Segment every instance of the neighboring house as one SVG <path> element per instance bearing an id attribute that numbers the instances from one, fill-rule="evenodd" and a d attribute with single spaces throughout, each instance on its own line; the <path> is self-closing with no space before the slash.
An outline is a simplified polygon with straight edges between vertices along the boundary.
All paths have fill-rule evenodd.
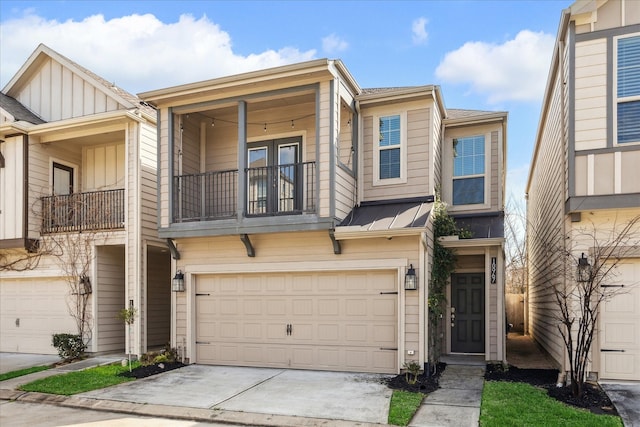
<path id="1" fill-rule="evenodd" d="M 444 244 L 458 251 L 458 264 L 447 292 L 448 301 L 442 345 L 444 354 L 476 354 L 493 361 L 505 361 L 503 218 L 507 113 L 446 109 L 438 86 L 406 87 L 362 90 L 341 61 L 323 59 L 146 92 L 138 95 L 159 110 L 159 233 L 172 249 L 174 278 L 184 278 L 184 291 L 174 293 L 171 306 L 171 341 L 192 363 L 391 373 L 398 373 L 406 361 L 427 362 L 427 303 L 433 243 L 430 211 L 438 188 L 452 215 L 475 233 L 469 240 L 447 239 Z M 417 275 L 417 290 L 405 290 L 405 274 Z"/>
<path id="2" fill-rule="evenodd" d="M 556 319 L 557 307 L 544 278 L 545 271 L 553 270 L 559 254 L 549 254 L 548 247 L 560 247 L 572 252 L 577 259 L 583 253 L 589 258 L 596 243 L 603 245 L 640 211 L 640 1 L 596 1 L 577 1 L 562 13 L 541 114 L 527 189 L 529 287 L 528 291 L 529 311 L 527 326 L 530 334 L 548 351 L 562 369 L 568 370 L 567 357 Z M 621 259 L 615 279 L 627 288 L 601 307 L 598 329 L 592 349 L 590 371 L 602 379 L 640 380 L 640 251 L 626 251 L 626 258 Z M 559 275 L 553 283 L 557 286 L 564 286 L 567 279 Z M 600 242 L 586 235 L 594 226 Z M 638 242 L 640 235 L 636 235 L 632 241 Z"/>
<path id="3" fill-rule="evenodd" d="M 1 92 L 0 102 L 0 256 L 10 261 L 41 250 L 45 241 L 53 237 L 92 235 L 96 238 L 89 241 L 90 264 L 87 276 L 92 288 L 89 306 L 90 352 L 123 351 L 130 340 L 125 339 L 125 324 L 116 317 L 120 310 L 131 305 L 138 311 L 131 338 L 131 353 L 141 354 L 150 346 L 161 346 L 170 339 L 170 255 L 165 243 L 157 237 L 156 130 L 156 111 L 137 98 L 41 44 Z M 52 346 L 52 334 L 77 331 L 67 305 L 75 300 L 67 280 L 69 273 L 54 256 L 46 255 L 25 271 L 1 271 L 0 276 L 0 352 L 57 353 Z"/>

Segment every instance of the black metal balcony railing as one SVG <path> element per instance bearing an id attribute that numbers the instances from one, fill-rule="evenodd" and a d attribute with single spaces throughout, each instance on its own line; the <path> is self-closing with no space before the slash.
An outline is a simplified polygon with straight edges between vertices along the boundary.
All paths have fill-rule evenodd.
<path id="1" fill-rule="evenodd" d="M 43 233 L 51 233 L 90 230 L 111 230 L 124 228 L 124 208 L 125 204 L 124 189 L 89 192 L 55 196 L 46 196 L 42 198 L 42 213 L 43 217 L 42 228 Z"/>
<path id="2" fill-rule="evenodd" d="M 245 208 L 247 216 L 265 216 L 286 215 L 316 212 L 316 196 L 315 161 L 294 164 L 251 168 L 246 169 L 246 180 L 247 186 Z M 238 170 L 223 171 L 177 176 L 173 177 L 173 217 L 175 222 L 204 221 L 231 218 L 237 214 Z"/>

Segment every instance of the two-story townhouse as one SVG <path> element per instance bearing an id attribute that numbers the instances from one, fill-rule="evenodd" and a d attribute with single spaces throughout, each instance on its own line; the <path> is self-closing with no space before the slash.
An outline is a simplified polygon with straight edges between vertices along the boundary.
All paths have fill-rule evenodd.
<path id="1" fill-rule="evenodd" d="M 449 302 L 442 344 L 445 353 L 481 355 L 486 360 L 505 361 L 504 326 L 503 199 L 507 113 L 445 109 L 439 86 L 426 86 L 362 90 L 341 61 L 322 59 L 141 93 L 140 97 L 158 109 L 159 233 L 172 249 L 172 271 L 176 284 L 171 303 L 171 340 L 191 362 L 207 364 L 397 373 L 406 361 L 427 361 L 427 292 L 433 244 L 430 211 L 439 188 L 453 215 L 475 232 L 473 239 L 447 240 L 444 244 L 458 250 L 458 267 L 447 290 Z"/>
<path id="2" fill-rule="evenodd" d="M 82 292 L 91 292 L 87 304 L 87 335 L 89 352 L 128 351 L 139 355 L 150 346 L 162 346 L 170 339 L 170 254 L 165 242 L 157 236 L 156 133 L 157 112 L 137 98 L 44 45 L 39 45 L 3 90 L 0 99 L 0 253 L 5 264 L 42 252 L 55 237 L 59 243 L 67 237 L 87 247 L 73 254 L 50 250 L 35 259 L 39 260 L 23 271 L 24 262 L 0 272 L 0 351 L 55 354 L 51 334 L 77 331 L 72 307 L 79 295 L 70 295 L 74 281 L 83 280 Z M 124 323 L 118 319 L 118 311 L 132 305 L 138 313 L 128 340 Z M 74 277 L 67 256 L 80 257 L 90 263 L 81 271 L 85 277 Z"/>
<path id="3" fill-rule="evenodd" d="M 633 218 L 640 215 L 640 48 L 640 3 L 632 1 L 577 1 L 562 13 L 541 113 L 527 188 L 529 286 L 528 291 L 529 311 L 527 323 L 529 333 L 547 350 L 563 370 L 568 370 L 567 353 L 558 328 L 558 307 L 551 290 L 554 285 L 562 289 L 576 278 L 560 274 L 550 279 L 547 272 L 556 271 L 562 256 L 557 252 L 549 254 L 549 248 L 561 248 L 590 263 L 597 247 L 609 244 Z M 616 254 L 623 257 L 605 286 L 615 286 L 618 291 L 599 308 L 599 318 L 588 370 L 602 379 L 640 380 L 640 230 L 623 243 L 628 247 Z"/>

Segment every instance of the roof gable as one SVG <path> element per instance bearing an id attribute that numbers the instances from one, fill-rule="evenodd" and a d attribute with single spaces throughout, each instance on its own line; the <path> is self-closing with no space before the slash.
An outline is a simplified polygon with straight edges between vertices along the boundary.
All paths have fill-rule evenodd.
<path id="1" fill-rule="evenodd" d="M 13 98 L 43 120 L 50 122 L 118 110 L 137 108 L 145 108 L 138 98 L 121 89 L 116 87 L 104 79 L 44 45 L 40 44 L 16 74 L 3 89 L 4 93 Z"/>

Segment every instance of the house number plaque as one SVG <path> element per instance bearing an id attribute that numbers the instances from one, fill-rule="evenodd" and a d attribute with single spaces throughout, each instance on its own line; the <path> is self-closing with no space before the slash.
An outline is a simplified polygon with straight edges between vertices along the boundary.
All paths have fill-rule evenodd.
<path id="1" fill-rule="evenodd" d="M 491 284 L 495 284 L 497 279 L 497 259 L 496 257 L 492 257 L 491 260 L 491 273 L 490 280 Z"/>

